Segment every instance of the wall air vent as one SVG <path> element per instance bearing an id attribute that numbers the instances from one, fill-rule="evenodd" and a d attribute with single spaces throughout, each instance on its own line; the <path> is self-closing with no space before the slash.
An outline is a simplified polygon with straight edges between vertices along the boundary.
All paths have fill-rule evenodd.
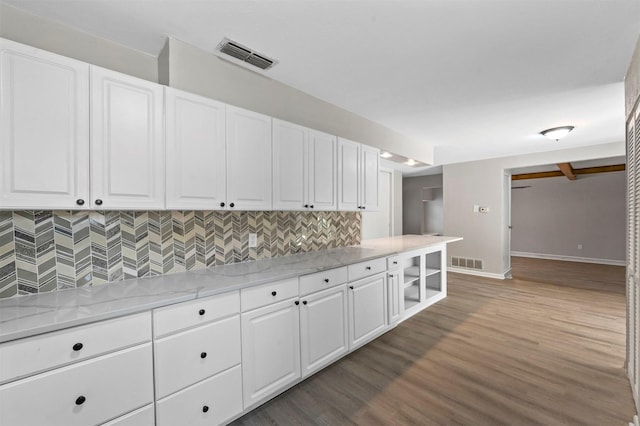
<path id="1" fill-rule="evenodd" d="M 256 52 L 251 49 L 236 42 L 225 38 L 217 47 L 220 52 L 252 65 L 261 69 L 266 70 L 274 66 L 278 62 L 275 60 L 270 58 L 263 54 Z"/>
<path id="2" fill-rule="evenodd" d="M 458 257 L 451 256 L 451 267 L 458 267 L 470 269 L 483 270 L 484 268 L 483 264 L 483 260 Z"/>

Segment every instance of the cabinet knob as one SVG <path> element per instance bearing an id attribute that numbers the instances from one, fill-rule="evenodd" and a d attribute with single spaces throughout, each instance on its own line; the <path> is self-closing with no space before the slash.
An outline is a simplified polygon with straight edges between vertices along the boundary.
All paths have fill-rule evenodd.
<path id="1" fill-rule="evenodd" d="M 304 304 L 302 305 L 307 305 L 307 301 L 306 300 L 302 302 Z"/>
<path id="2" fill-rule="evenodd" d="M 293 302 L 296 304 L 294 305 L 299 305 L 300 302 L 298 301 Z"/>
<path id="3" fill-rule="evenodd" d="M 205 352 L 201 352 L 200 356 L 203 360 L 204 359 L 207 357 L 207 353 Z"/>
<path id="4" fill-rule="evenodd" d="M 310 208 L 313 209 L 314 207 L 313 203 L 311 206 L 310 204 Z"/>
<path id="5" fill-rule="evenodd" d="M 353 286 L 349 286 L 349 287 L 352 291 L 354 288 Z"/>
<path id="6" fill-rule="evenodd" d="M 370 266 L 366 266 L 365 269 L 367 270 L 371 270 L 371 267 Z"/>
<path id="7" fill-rule="evenodd" d="M 209 411 L 209 406 L 205 405 L 202 408 L 202 412 L 205 413 Z"/>
<path id="8" fill-rule="evenodd" d="M 79 396 L 75 401 L 75 404 L 78 405 L 82 405 L 86 400 L 87 399 L 83 396 Z"/>
<path id="9" fill-rule="evenodd" d="M 396 265 L 399 263 L 396 261 L 391 262 L 395 265 Z"/>
<path id="10" fill-rule="evenodd" d="M 199 311 L 199 315 L 201 315 L 201 316 L 205 314 L 206 310 L 205 312 L 205 309 L 200 309 Z"/>
<path id="11" fill-rule="evenodd" d="M 83 344 L 81 343 L 77 343 L 73 345 L 72 349 L 75 351 L 79 351 L 83 348 Z"/>
<path id="12" fill-rule="evenodd" d="M 304 204 L 304 208 L 309 208 L 309 204 Z"/>
<path id="13" fill-rule="evenodd" d="M 95 204 L 99 206 L 103 204 L 103 201 L 100 199 L 96 199 L 95 202 Z"/>
<path id="14" fill-rule="evenodd" d="M 220 207 L 225 207 L 225 203 L 223 202 L 221 202 L 220 205 Z"/>
<path id="15" fill-rule="evenodd" d="M 366 206 L 362 206 L 363 211 L 365 208 L 366 210 Z"/>
<path id="16" fill-rule="evenodd" d="M 276 291 L 272 291 L 271 294 L 272 296 L 276 296 L 277 294 L 277 292 Z"/>
<path id="17" fill-rule="evenodd" d="M 325 278 L 324 281 L 325 283 L 329 283 L 330 282 L 329 278 Z"/>
<path id="18" fill-rule="evenodd" d="M 84 205 L 85 201 L 82 199 L 78 199 L 77 201 L 76 199 L 76 204 L 81 206 Z"/>
<path id="19" fill-rule="evenodd" d="M 235 205 L 232 201 L 232 203 L 230 203 L 230 207 L 233 207 L 231 208 L 235 207 Z"/>

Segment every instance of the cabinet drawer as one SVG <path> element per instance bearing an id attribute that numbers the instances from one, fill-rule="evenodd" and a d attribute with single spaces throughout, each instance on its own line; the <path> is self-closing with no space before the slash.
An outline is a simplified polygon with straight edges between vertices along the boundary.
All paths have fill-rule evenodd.
<path id="1" fill-rule="evenodd" d="M 241 362 L 240 316 L 236 315 L 228 318 L 174 335 L 154 342 L 154 350 L 156 378 L 156 397 L 160 398 L 215 374 Z"/>
<path id="2" fill-rule="evenodd" d="M 298 278 L 291 278 L 293 279 L 284 280 L 266 284 L 241 290 L 241 300 L 242 312 L 244 312 L 294 297 L 298 297 Z"/>
<path id="3" fill-rule="evenodd" d="M 390 270 L 397 269 L 400 267 L 400 263 L 399 256 L 391 256 L 387 258 L 387 269 Z"/>
<path id="4" fill-rule="evenodd" d="M 46 425 L 51 426 L 82 426 L 99 424 L 153 402 L 151 343 L 141 345 L 106 355 L 0 386 L 0 425 L 20 426 Z"/>
<path id="5" fill-rule="evenodd" d="M 153 404 L 150 404 L 140 409 L 117 418 L 109 422 L 102 425 L 103 426 L 155 426 L 155 421 L 154 408 Z"/>
<path id="6" fill-rule="evenodd" d="M 223 423 L 242 411 L 242 381 L 241 368 L 239 365 L 172 395 L 157 402 L 156 406 L 157 416 L 157 426 L 196 425 L 214 425 Z"/>
<path id="7" fill-rule="evenodd" d="M 386 258 L 379 258 L 371 260 L 354 264 L 348 266 L 348 275 L 349 281 L 353 281 L 382 272 L 386 270 Z"/>
<path id="8" fill-rule="evenodd" d="M 157 309 L 153 310 L 154 337 L 158 337 L 206 323 L 221 318 L 235 314 L 240 313 L 240 299 L 238 290 L 232 292 L 226 293 Z"/>
<path id="9" fill-rule="evenodd" d="M 0 383 L 28 376 L 42 371 L 139 344 L 151 340 L 151 328 L 150 313 L 139 314 L 68 329 L 0 344 Z"/>
<path id="10" fill-rule="evenodd" d="M 342 267 L 307 275 L 300 277 L 300 281 L 299 285 L 300 291 L 300 295 L 303 296 L 318 291 L 333 287 L 347 282 L 347 267 Z"/>

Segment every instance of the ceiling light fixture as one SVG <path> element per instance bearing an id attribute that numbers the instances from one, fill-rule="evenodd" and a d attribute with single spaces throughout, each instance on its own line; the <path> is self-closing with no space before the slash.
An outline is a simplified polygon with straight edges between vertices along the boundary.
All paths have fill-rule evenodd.
<path id="1" fill-rule="evenodd" d="M 406 161 L 405 165 L 413 166 L 417 164 L 416 161 L 410 158 Z"/>
<path id="2" fill-rule="evenodd" d="M 383 158 L 387 159 L 392 157 L 394 156 L 390 153 L 388 152 L 384 152 L 380 154 L 380 157 Z"/>
<path id="3" fill-rule="evenodd" d="M 565 136 L 574 129 L 574 126 L 560 126 L 562 127 L 557 127 L 544 130 L 540 132 L 540 134 L 552 140 L 557 141 Z"/>

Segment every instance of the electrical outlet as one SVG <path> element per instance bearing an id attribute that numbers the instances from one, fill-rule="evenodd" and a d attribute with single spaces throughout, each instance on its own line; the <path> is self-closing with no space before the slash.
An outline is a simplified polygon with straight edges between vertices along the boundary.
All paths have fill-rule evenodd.
<path id="1" fill-rule="evenodd" d="M 248 244 L 249 248 L 253 248 L 257 247 L 257 234 L 255 233 L 249 233 L 249 239 Z"/>
<path id="2" fill-rule="evenodd" d="M 582 244 L 578 244 L 577 246 L 578 250 L 582 250 L 583 246 Z"/>
<path id="3" fill-rule="evenodd" d="M 473 208 L 473 212 L 478 213 L 480 210 L 480 206 L 478 205 L 474 205 Z"/>

